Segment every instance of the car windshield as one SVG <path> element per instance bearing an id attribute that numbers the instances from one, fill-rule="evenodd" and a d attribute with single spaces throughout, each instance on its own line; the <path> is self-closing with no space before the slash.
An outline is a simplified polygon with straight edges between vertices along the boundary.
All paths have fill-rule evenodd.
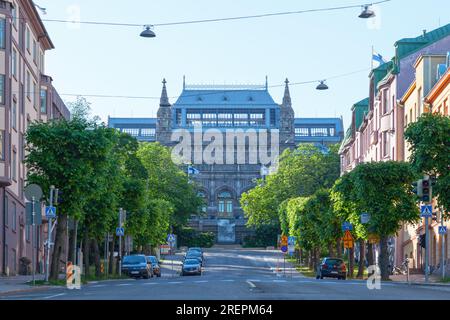
<path id="1" fill-rule="evenodd" d="M 327 265 L 341 265 L 343 261 L 339 259 L 327 259 L 326 262 Z"/>
<path id="2" fill-rule="evenodd" d="M 184 262 L 185 265 L 197 265 L 199 264 L 198 260 L 192 259 L 186 259 Z"/>
<path id="3" fill-rule="evenodd" d="M 191 251 L 186 254 L 188 256 L 201 256 L 201 253 L 197 251 Z"/>
<path id="4" fill-rule="evenodd" d="M 125 256 L 123 260 L 123 264 L 135 264 L 146 263 L 146 260 L 144 256 Z"/>
<path id="5" fill-rule="evenodd" d="M 193 259 L 198 260 L 202 258 L 200 256 L 192 255 L 187 255 L 185 259 Z"/>

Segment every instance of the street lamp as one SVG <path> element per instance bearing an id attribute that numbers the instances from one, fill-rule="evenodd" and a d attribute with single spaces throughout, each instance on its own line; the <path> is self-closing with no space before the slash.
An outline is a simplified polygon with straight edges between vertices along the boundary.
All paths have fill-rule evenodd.
<path id="1" fill-rule="evenodd" d="M 145 28 L 145 30 L 141 32 L 140 36 L 146 38 L 152 38 L 156 37 L 156 35 L 152 29 L 154 27 L 151 25 L 146 25 Z"/>
<path id="2" fill-rule="evenodd" d="M 328 90 L 329 88 L 325 83 L 326 80 L 322 80 L 321 82 L 320 80 L 320 84 L 315 88 L 318 90 Z"/>
<path id="3" fill-rule="evenodd" d="M 359 16 L 359 18 L 368 19 L 366 18 L 371 18 L 375 17 L 375 12 L 369 9 L 370 5 L 365 5 L 363 10 Z"/>

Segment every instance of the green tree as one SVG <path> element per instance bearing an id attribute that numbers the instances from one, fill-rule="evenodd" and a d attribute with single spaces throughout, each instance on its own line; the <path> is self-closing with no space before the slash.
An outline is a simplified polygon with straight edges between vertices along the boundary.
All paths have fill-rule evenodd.
<path id="1" fill-rule="evenodd" d="M 410 161 L 413 168 L 419 175 L 425 174 L 437 176 L 437 182 L 433 189 L 433 195 L 437 196 L 439 205 L 443 206 L 446 212 L 450 212 L 450 117 L 440 114 L 424 113 L 417 121 L 410 124 L 404 134 L 406 139 L 410 146 L 409 149 L 411 153 Z"/>
<path id="2" fill-rule="evenodd" d="M 411 189 L 411 184 L 414 179 L 414 174 L 409 164 L 401 162 L 387 161 L 389 162 L 380 162 L 359 164 L 353 171 L 343 176 L 336 184 L 333 191 L 335 193 L 340 193 L 340 199 L 343 203 L 339 204 L 337 210 L 346 208 L 350 220 L 357 224 L 357 215 L 362 212 L 366 212 L 370 214 L 371 218 L 367 226 L 362 227 L 360 224 L 358 228 L 368 228 L 365 230 L 358 230 L 363 238 L 365 232 L 374 233 L 380 237 L 380 245 L 381 249 L 380 260 L 381 275 L 383 280 L 389 279 L 389 271 L 388 267 L 389 261 L 387 245 L 388 237 L 395 235 L 403 223 L 416 223 L 419 219 L 419 213 Z"/>

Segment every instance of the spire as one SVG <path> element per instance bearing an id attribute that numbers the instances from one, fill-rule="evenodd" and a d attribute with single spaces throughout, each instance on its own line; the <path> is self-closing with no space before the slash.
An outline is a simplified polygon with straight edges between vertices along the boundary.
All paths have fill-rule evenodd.
<path id="1" fill-rule="evenodd" d="M 183 79 L 183 90 L 185 90 L 186 86 L 186 77 L 184 74 Z"/>
<path id="2" fill-rule="evenodd" d="M 289 88 L 289 81 L 286 77 L 285 84 L 285 90 L 283 99 L 283 103 L 281 103 L 285 106 L 291 105 L 291 100 Z"/>
<path id="3" fill-rule="evenodd" d="M 266 75 L 265 79 L 265 83 L 266 91 L 268 90 L 268 76 Z"/>
<path id="4" fill-rule="evenodd" d="M 162 84 L 163 82 L 162 95 L 161 93 L 160 104 L 162 106 L 170 106 L 170 105 L 167 93 L 166 84 L 167 83 L 165 78 L 164 77 Z"/>

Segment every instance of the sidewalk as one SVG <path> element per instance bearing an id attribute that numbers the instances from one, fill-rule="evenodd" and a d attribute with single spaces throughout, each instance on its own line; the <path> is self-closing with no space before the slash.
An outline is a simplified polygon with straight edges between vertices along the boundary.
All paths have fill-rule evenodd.
<path id="1" fill-rule="evenodd" d="M 409 277 L 410 284 L 413 285 L 434 286 L 439 286 L 450 287 L 450 283 L 445 283 L 441 282 L 442 277 L 435 275 L 431 275 L 430 274 L 428 283 L 425 282 L 425 276 L 422 274 L 411 274 Z M 407 282 L 407 276 L 405 275 L 391 275 L 390 278 L 393 282 L 398 283 L 402 283 L 406 284 Z"/>
<path id="2" fill-rule="evenodd" d="M 40 289 L 46 289 L 50 286 L 43 286 L 33 287 L 25 283 L 32 281 L 32 275 L 29 276 L 20 276 L 4 277 L 0 277 L 0 294 L 10 293 L 17 292 L 32 291 Z M 40 280 L 44 280 L 45 276 L 40 274 L 34 276 L 36 281 Z"/>

